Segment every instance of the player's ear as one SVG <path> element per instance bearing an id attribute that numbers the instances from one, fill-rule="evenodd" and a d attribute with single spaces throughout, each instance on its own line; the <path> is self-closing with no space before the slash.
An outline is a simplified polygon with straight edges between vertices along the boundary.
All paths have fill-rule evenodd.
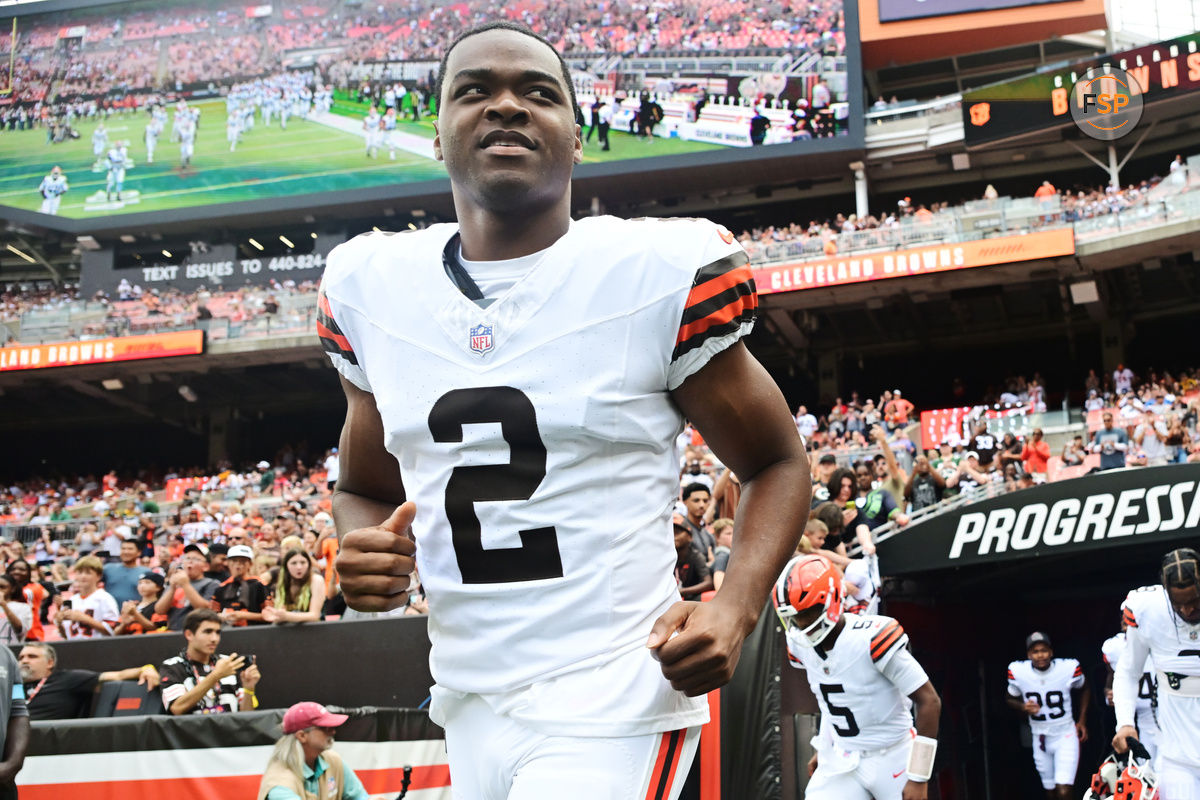
<path id="1" fill-rule="evenodd" d="M 577 164 L 581 164 L 583 160 L 583 153 L 582 130 L 581 126 L 577 124 L 575 127 L 575 131 L 573 147 L 573 163 Z"/>
<path id="2" fill-rule="evenodd" d="M 435 120 L 433 124 L 435 131 L 435 137 L 433 141 L 433 151 L 435 160 L 440 161 L 444 161 L 440 143 L 440 138 L 439 123 Z"/>

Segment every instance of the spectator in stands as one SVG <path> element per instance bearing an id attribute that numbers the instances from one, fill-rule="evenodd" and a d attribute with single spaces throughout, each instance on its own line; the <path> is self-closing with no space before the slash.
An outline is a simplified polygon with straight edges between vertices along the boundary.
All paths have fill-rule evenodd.
<path id="1" fill-rule="evenodd" d="M 682 491 L 682 499 L 686 512 L 684 522 L 691 532 L 693 545 L 705 558 L 706 564 L 711 567 L 714 555 L 715 539 L 712 533 L 704 524 L 704 518 L 711 502 L 711 492 L 703 483 L 689 483 Z"/>
<path id="2" fill-rule="evenodd" d="M 14 591 L 19 592 L 30 606 L 32 614 L 31 625 L 25 633 L 26 639 L 38 641 L 44 639 L 43 618 L 42 620 L 43 607 L 47 605 L 51 595 L 41 583 L 32 579 L 32 572 L 30 564 L 25 559 L 17 559 L 8 566 L 7 575 L 12 580 Z"/>
<path id="3" fill-rule="evenodd" d="M 303 800 L 308 797 L 320 797 L 326 800 L 367 800 L 368 794 L 355 774 L 332 748 L 336 728 L 348 721 L 346 715 L 332 713 L 318 703 L 302 702 L 294 705 L 285 712 L 282 725 L 283 735 L 276 743 L 259 787 L 258 796 L 264 800 Z"/>
<path id="4" fill-rule="evenodd" d="M 1012 432 L 1006 432 L 1003 436 L 1000 446 L 995 455 L 997 469 L 1003 471 L 1010 465 L 1014 466 L 1019 473 L 1022 469 L 1024 446 Z"/>
<path id="5" fill-rule="evenodd" d="M 1167 447 L 1167 455 L 1169 463 L 1186 463 L 1188 451 L 1192 442 L 1190 434 L 1181 419 L 1176 414 L 1170 414 L 1167 420 L 1167 436 L 1165 440 Z"/>
<path id="6" fill-rule="evenodd" d="M 970 450 L 959 464 L 954 475 L 946 481 L 947 488 L 956 488 L 960 493 L 989 484 L 991 480 L 989 473 L 985 471 L 979 462 L 979 454 Z"/>
<path id="7" fill-rule="evenodd" d="M 820 521 L 825 527 L 825 536 L 818 545 L 816 539 L 809 537 L 823 555 L 843 569 L 849 562 L 846 552 L 847 515 L 856 526 L 859 514 L 856 506 L 850 509 L 837 506 L 831 501 L 820 504 L 810 512 L 809 521 Z M 864 522 L 861 529 L 865 536 L 869 537 L 869 532 Z M 853 482 L 853 471 L 845 470 L 849 474 Z M 855 536 L 851 534 L 848 541 L 854 541 Z M 799 545 L 804 546 L 803 540 Z"/>
<path id="8" fill-rule="evenodd" d="M 254 556 L 253 550 L 245 544 L 236 544 L 229 548 L 228 560 L 230 577 L 219 586 L 213 597 L 213 608 L 218 611 L 225 622 L 236 627 L 264 623 L 263 612 L 267 599 L 267 588 L 255 577 L 251 574 Z"/>
<path id="9" fill-rule="evenodd" d="M 810 413 L 806 406 L 802 405 L 798 407 L 795 417 L 797 430 L 806 442 L 811 439 L 818 429 L 818 421 L 815 416 Z"/>
<path id="10" fill-rule="evenodd" d="M 164 708 L 172 715 L 195 713 L 216 713 L 253 710 L 258 704 L 255 692 L 260 676 L 256 663 L 250 658 L 233 653 L 225 656 L 217 656 L 221 636 L 222 618 L 208 607 L 189 612 L 183 627 L 187 647 L 180 654 L 164 661 L 161 668 Z"/>
<path id="11" fill-rule="evenodd" d="M 894 507 L 899 507 L 904 501 L 904 491 L 907 484 L 908 476 L 898 463 L 895 453 L 887 440 L 887 436 L 882 427 L 876 425 L 871 430 L 872 441 L 881 448 L 882 452 L 874 457 L 873 464 L 873 479 L 879 481 L 880 488 L 889 494 Z"/>
<path id="12" fill-rule="evenodd" d="M 1112 375 L 1113 383 L 1113 388 L 1118 395 L 1123 395 L 1131 392 L 1135 376 L 1133 372 L 1122 363 L 1118 364 Z"/>
<path id="13" fill-rule="evenodd" d="M 204 572 L 208 565 L 208 552 L 205 545 L 194 542 L 185 546 L 182 567 L 169 576 L 165 590 L 156 605 L 155 612 L 168 615 L 168 628 L 178 631 L 183 628 L 184 620 L 191 611 L 210 607 L 212 597 L 219 585 L 217 581 L 204 576 Z"/>
<path id="14" fill-rule="evenodd" d="M 978 461 L 978 466 L 984 471 L 990 471 L 996 468 L 996 461 L 995 456 L 999 448 L 996 438 L 990 433 L 986 420 L 979 420 L 975 427 L 975 432 L 969 444 L 971 451 L 975 453 Z"/>
<path id="15" fill-rule="evenodd" d="M 805 528 L 797 546 L 797 552 L 801 554 L 821 553 L 825 543 L 829 536 L 828 526 L 818 518 L 810 518 L 807 522 Z"/>
<path id="16" fill-rule="evenodd" d="M 923 454 L 917 456 L 914 461 L 913 472 L 905 488 L 904 497 L 905 501 L 911 505 L 911 510 L 915 512 L 927 507 L 935 505 L 941 501 L 945 488 L 946 481 L 939 472 L 933 469 L 929 457 Z"/>
<path id="17" fill-rule="evenodd" d="M 100 636 L 111 636 L 120 616 L 119 608 L 111 594 L 98 587 L 103 573 L 103 563 L 96 556 L 84 556 L 73 565 L 75 594 L 70 600 L 63 600 L 55 618 L 55 623 L 60 634 L 64 639 L 79 639 Z"/>
<path id="18" fill-rule="evenodd" d="M 115 636 L 167 631 L 167 616 L 156 611 L 157 602 L 164 590 L 165 580 L 161 574 L 146 569 L 137 584 L 140 599 L 136 601 L 131 600 L 124 603 L 121 610 L 121 620 L 114 632 Z"/>
<path id="19" fill-rule="evenodd" d="M 714 550 L 714 562 L 711 569 L 713 575 L 714 589 L 720 589 L 732 549 L 734 524 L 731 518 L 720 518 L 713 522 L 712 529 L 716 542 Z"/>
<path id="20" fill-rule="evenodd" d="M 813 480 L 813 505 L 831 499 L 829 481 L 837 467 L 837 458 L 831 453 L 825 453 L 818 459 L 810 460 L 815 464 Z"/>
<path id="21" fill-rule="evenodd" d="M 1112 413 L 1107 411 L 1102 414 L 1103 427 L 1094 432 L 1090 450 L 1100 454 L 1100 471 L 1126 467 L 1126 455 L 1129 445 L 1129 437 L 1124 429 L 1114 427 Z"/>
<path id="22" fill-rule="evenodd" d="M 1044 441 L 1044 435 L 1041 428 L 1035 428 L 1032 434 L 1032 438 L 1025 444 L 1022 450 L 1021 458 L 1024 464 L 1024 469 L 1035 484 L 1046 483 L 1048 476 L 1048 462 L 1051 455 L 1050 445 Z"/>
<path id="23" fill-rule="evenodd" d="M 222 542 L 217 542 L 209 545 L 209 563 L 204 575 L 208 578 L 220 582 L 224 581 L 231 575 L 227 565 L 228 545 Z"/>
<path id="24" fill-rule="evenodd" d="M 33 612 L 29 603 L 24 601 L 24 596 L 16 589 L 13 580 L 7 575 L 0 575 L 0 644 L 12 645 L 22 643 L 32 626 Z"/>
<path id="25" fill-rule="evenodd" d="M 315 622 L 320 620 L 325 600 L 325 586 L 321 576 L 314 571 L 311 557 L 300 547 L 294 547 L 286 551 L 271 597 L 271 604 L 262 610 L 262 619 L 270 623 L 292 623 Z"/>
<path id="26" fill-rule="evenodd" d="M 1169 431 L 1165 422 L 1155 414 L 1146 414 L 1134 432 L 1134 441 L 1145 455 L 1147 466 L 1158 466 L 1165 465 L 1168 460 L 1168 451 L 1165 441 L 1169 435 Z"/>
<path id="27" fill-rule="evenodd" d="M 110 593 L 120 608 L 126 603 L 135 601 L 139 598 L 138 583 L 141 578 L 148 570 L 138 563 L 140 552 L 136 541 L 132 538 L 126 538 L 120 543 L 119 562 L 104 564 L 103 569 L 104 589 Z"/>
<path id="28" fill-rule="evenodd" d="M 1075 435 L 1072 440 L 1064 443 L 1061 458 L 1064 466 L 1078 466 L 1084 463 L 1087 454 L 1082 435 Z"/>
<path id="29" fill-rule="evenodd" d="M 895 521 L 901 527 L 907 524 L 909 518 L 902 511 L 890 492 L 881 487 L 873 488 L 875 477 L 874 465 L 870 462 L 863 462 L 857 466 L 855 472 L 858 483 L 859 498 L 857 502 L 865 518 L 869 529 L 873 530 L 891 521 Z M 870 549 L 864 544 L 864 553 L 871 555 L 875 550 L 872 542 Z"/>
<path id="30" fill-rule="evenodd" d="M 889 431 L 905 427 L 909 424 L 909 418 L 915 407 L 911 402 L 902 397 L 900 388 L 892 391 L 892 398 L 885 403 L 883 407 L 884 420 Z"/>
<path id="31" fill-rule="evenodd" d="M 715 584 L 704 555 L 694 546 L 691 529 L 682 515 L 674 514 L 673 519 L 674 540 L 677 557 L 675 573 L 680 594 L 685 599 L 697 599 L 703 592 L 714 590 Z"/>
<path id="32" fill-rule="evenodd" d="M 146 686 L 148 691 L 156 689 L 161 681 L 158 671 L 152 664 L 99 673 L 85 670 L 57 670 L 57 653 L 51 645 L 40 642 L 29 642 L 21 649 L 18 660 L 31 720 L 57 720 L 83 718 L 90 713 L 94 692 L 100 682 L 134 680 Z"/>

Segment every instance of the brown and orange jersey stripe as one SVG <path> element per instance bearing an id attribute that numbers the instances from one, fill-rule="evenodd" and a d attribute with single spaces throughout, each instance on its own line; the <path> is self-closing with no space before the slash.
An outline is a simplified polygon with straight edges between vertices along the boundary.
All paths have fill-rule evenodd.
<path id="1" fill-rule="evenodd" d="M 753 322 L 758 304 L 758 299 L 748 257 L 745 252 L 740 250 L 698 269 L 686 302 L 672 356 L 672 361 L 710 340 L 734 332 L 744 323 Z"/>
<path id="2" fill-rule="evenodd" d="M 1128 627 L 1139 627 L 1135 616 L 1131 609 L 1127 608 L 1123 608 L 1123 619 Z"/>
<path id="3" fill-rule="evenodd" d="M 890 620 L 870 641 L 870 654 L 873 662 L 877 662 L 899 642 L 904 637 L 904 631 L 901 625 L 895 620 Z"/>
<path id="4" fill-rule="evenodd" d="M 325 351 L 330 354 L 340 356 L 352 364 L 357 365 L 358 361 L 351 345 L 334 319 L 330 305 L 323 289 L 318 292 L 317 335 Z"/>

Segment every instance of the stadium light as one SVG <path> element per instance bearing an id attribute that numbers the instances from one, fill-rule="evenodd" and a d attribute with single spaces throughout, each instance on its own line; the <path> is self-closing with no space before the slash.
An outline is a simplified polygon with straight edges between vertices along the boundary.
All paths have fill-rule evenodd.
<path id="1" fill-rule="evenodd" d="M 15 247 L 11 244 L 7 244 L 6 247 L 9 251 L 20 257 L 29 263 L 33 264 L 37 263 L 36 259 Z"/>
<path id="2" fill-rule="evenodd" d="M 164 248 L 161 252 L 164 257 L 168 258 L 172 258 L 172 256 L 171 252 L 165 249 Z"/>
<path id="3" fill-rule="evenodd" d="M 381 232 L 381 229 L 377 226 L 373 226 L 372 230 L 375 232 Z"/>
<path id="4" fill-rule="evenodd" d="M 295 246 L 292 241 L 285 236 L 280 234 L 279 239 L 284 245 L 290 249 L 294 249 Z"/>
<path id="5" fill-rule="evenodd" d="M 312 232 L 311 234 L 311 238 L 315 240 L 318 238 L 318 234 L 316 232 Z"/>
<path id="6" fill-rule="evenodd" d="M 198 401 L 198 396 L 190 386 L 185 384 L 178 387 L 178 392 L 184 400 L 190 403 L 194 403 Z"/>
<path id="7" fill-rule="evenodd" d="M 260 251 L 264 250 L 264 248 L 257 240 L 253 238 L 249 238 L 248 241 L 251 245 Z"/>
<path id="8" fill-rule="evenodd" d="M 414 231 L 418 229 L 416 225 L 411 222 L 407 225 L 409 229 Z"/>
<path id="9" fill-rule="evenodd" d="M 118 391 L 124 388 L 123 382 L 120 379 L 115 378 L 111 379 L 102 380 L 102 385 L 106 390 L 113 391 Z"/>

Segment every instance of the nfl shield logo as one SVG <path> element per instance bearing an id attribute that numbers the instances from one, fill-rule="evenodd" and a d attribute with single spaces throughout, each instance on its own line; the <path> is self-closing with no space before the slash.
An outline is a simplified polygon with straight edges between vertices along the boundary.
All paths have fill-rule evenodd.
<path id="1" fill-rule="evenodd" d="M 471 328 L 469 332 L 470 344 L 470 349 L 474 352 L 482 355 L 494 348 L 493 327 L 490 325 L 485 325 L 481 324 Z"/>

